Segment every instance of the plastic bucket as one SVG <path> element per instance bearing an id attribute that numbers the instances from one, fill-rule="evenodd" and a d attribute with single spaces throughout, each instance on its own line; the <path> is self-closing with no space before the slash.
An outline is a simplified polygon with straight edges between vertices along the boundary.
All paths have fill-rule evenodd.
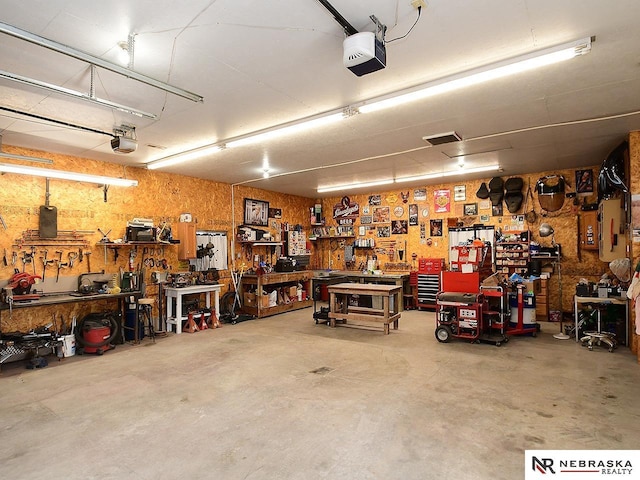
<path id="1" fill-rule="evenodd" d="M 62 336 L 62 344 L 63 356 L 66 357 L 74 356 L 76 353 L 76 346 L 75 335 L 71 334 Z"/>

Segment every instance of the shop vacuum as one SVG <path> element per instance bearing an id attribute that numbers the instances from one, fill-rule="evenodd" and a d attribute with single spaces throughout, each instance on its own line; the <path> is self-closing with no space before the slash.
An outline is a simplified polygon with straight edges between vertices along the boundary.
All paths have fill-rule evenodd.
<path id="1" fill-rule="evenodd" d="M 76 328 L 75 336 L 78 346 L 75 352 L 80 355 L 84 353 L 100 355 L 109 350 L 115 348 L 113 342 L 120 332 L 120 326 L 119 315 L 111 312 L 104 312 L 100 313 L 92 313 L 85 316 L 78 324 Z"/>

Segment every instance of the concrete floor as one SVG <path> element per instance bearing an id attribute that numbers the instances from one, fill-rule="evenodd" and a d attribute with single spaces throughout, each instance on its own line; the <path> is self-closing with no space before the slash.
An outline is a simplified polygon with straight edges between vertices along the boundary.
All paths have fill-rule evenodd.
<path id="1" fill-rule="evenodd" d="M 379 330 L 314 325 L 309 309 L 191 334 L 171 335 L 152 345 L 148 339 L 138 346 L 122 345 L 102 356 L 71 357 L 41 370 L 26 370 L 18 363 L 4 367 L 0 383 L 0 476 L 13 479 L 350 479 L 524 479 L 524 449 L 637 449 L 640 441 L 640 365 L 625 346 L 612 353 L 601 347 L 591 352 L 572 341 L 554 340 L 558 324 L 544 324 L 538 338 L 515 337 L 501 347 L 460 342 L 440 344 L 434 338 L 434 313 L 413 311 L 404 312 L 398 330 L 385 337 Z"/>

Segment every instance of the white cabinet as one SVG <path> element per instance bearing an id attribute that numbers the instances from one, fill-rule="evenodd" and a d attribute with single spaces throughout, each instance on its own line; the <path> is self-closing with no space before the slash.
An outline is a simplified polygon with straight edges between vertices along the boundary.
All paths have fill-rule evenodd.
<path id="1" fill-rule="evenodd" d="M 599 205 L 598 213 L 599 221 L 599 257 L 602 262 L 609 262 L 618 258 L 622 258 L 627 256 L 626 250 L 627 246 L 624 217 L 625 212 L 622 208 L 621 198 L 602 200 Z"/>

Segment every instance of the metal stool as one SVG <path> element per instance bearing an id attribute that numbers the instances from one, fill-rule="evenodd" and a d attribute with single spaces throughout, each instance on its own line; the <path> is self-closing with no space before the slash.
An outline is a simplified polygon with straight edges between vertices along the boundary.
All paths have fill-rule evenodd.
<path id="1" fill-rule="evenodd" d="M 142 298 L 138 300 L 139 314 L 141 317 L 144 328 L 148 331 L 148 335 L 152 340 L 155 344 L 155 331 L 152 320 L 152 310 L 155 303 L 155 298 Z"/>

